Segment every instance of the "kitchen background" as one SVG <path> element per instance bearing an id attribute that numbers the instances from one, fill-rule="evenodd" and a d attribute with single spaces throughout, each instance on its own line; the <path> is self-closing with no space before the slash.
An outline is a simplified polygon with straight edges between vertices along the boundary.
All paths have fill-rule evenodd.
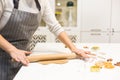
<path id="1" fill-rule="evenodd" d="M 85 43 L 120 43 L 120 0 L 49 0 L 52 8 L 54 12 L 57 19 L 62 26 L 68 34 L 73 43 L 78 43 L 76 42 Z M 41 25 L 40 26 L 35 33 L 31 42 L 31 49 L 34 47 L 37 42 L 45 43 L 50 42 L 56 42 L 56 43 L 60 42 L 54 35 L 50 33 L 48 29 L 46 24 L 42 21 Z"/>

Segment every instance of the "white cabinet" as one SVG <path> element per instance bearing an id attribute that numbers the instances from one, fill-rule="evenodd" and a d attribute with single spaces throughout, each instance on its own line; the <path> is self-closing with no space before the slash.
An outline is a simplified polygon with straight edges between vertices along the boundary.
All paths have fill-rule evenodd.
<path id="1" fill-rule="evenodd" d="M 120 32 L 115 32 L 111 34 L 110 42 L 113 43 L 120 43 Z"/>
<path id="2" fill-rule="evenodd" d="M 93 42 L 100 43 L 98 42 L 109 43 L 119 43 L 120 41 L 120 0 L 82 0 L 82 6 L 81 17 L 82 15 L 81 22 L 81 41 L 79 42 L 91 42 L 95 43 Z"/>
<path id="3" fill-rule="evenodd" d="M 109 42 L 109 39 L 110 25 L 111 20 L 110 22 L 111 17 L 110 19 L 111 13 L 111 0 L 82 0 L 82 6 L 81 10 L 82 8 L 81 14 L 82 18 L 81 16 L 81 30 L 80 28 L 81 34 L 81 41 L 79 42 L 90 42 L 92 43 L 96 42 L 94 43 L 99 42 L 97 43 L 102 42 Z"/>
<path id="4" fill-rule="evenodd" d="M 109 33 L 103 32 L 81 32 L 81 42 L 86 43 L 108 43 L 110 39 L 109 40 L 110 36 L 109 38 Z"/>
<path id="5" fill-rule="evenodd" d="M 110 42 L 116 43 L 120 43 L 120 0 L 112 0 L 112 9 L 111 13 L 112 11 L 111 15 L 112 13 L 111 20 L 111 38 Z"/>
<path id="6" fill-rule="evenodd" d="M 103 31 L 108 31 L 106 30 L 110 27 L 110 23 L 111 9 L 111 0 L 82 0 L 82 6 L 81 11 L 82 9 L 81 14 L 81 31 L 92 31 L 96 30 Z"/>
<path id="7" fill-rule="evenodd" d="M 112 0 L 112 9 L 111 13 L 112 11 L 111 15 L 112 13 L 111 20 L 111 28 L 113 28 L 115 32 L 116 31 L 120 31 L 120 0 Z"/>

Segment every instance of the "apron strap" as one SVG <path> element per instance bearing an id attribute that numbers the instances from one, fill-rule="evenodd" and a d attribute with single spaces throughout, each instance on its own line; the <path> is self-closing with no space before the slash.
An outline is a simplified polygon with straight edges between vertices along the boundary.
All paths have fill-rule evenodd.
<path id="1" fill-rule="evenodd" d="M 19 5 L 19 0 L 13 0 L 15 10 L 16 9 L 18 9 Z M 35 0 L 36 6 L 40 12 L 41 8 L 40 4 L 38 0 Z"/>
<path id="2" fill-rule="evenodd" d="M 38 0 L 35 0 L 36 6 L 40 12 L 41 8 L 40 4 Z"/>
<path id="3" fill-rule="evenodd" d="M 15 10 L 16 9 L 18 9 L 19 4 L 19 0 L 13 0 Z"/>

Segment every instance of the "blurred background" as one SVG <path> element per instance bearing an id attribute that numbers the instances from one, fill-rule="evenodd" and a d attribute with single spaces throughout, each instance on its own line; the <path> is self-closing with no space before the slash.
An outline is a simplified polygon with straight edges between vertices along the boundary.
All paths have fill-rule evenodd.
<path id="1" fill-rule="evenodd" d="M 79 43 L 120 43 L 120 0 L 49 0 L 50 2 L 51 8 L 52 8 L 55 15 L 57 19 L 62 26 L 68 34 L 73 43 Z M 41 24 L 35 33 L 31 42 L 31 45 L 34 46 L 37 42 L 44 43 L 51 42 L 58 43 L 60 42 L 54 35 L 49 32 L 46 24 L 45 24 L 43 20 Z"/>

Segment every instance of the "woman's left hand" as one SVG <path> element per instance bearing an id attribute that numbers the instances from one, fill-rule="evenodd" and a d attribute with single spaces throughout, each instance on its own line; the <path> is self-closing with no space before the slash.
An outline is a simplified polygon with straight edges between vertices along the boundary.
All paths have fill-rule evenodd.
<path id="1" fill-rule="evenodd" d="M 76 49 L 71 51 L 75 53 L 78 55 L 83 58 L 89 58 L 90 51 L 86 51 L 82 49 Z"/>

